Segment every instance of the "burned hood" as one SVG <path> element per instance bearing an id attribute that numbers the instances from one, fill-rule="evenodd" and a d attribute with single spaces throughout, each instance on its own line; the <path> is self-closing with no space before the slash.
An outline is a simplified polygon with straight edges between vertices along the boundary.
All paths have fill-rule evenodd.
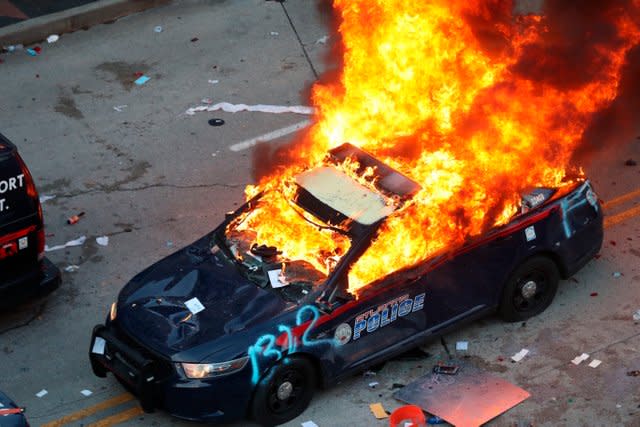
<path id="1" fill-rule="evenodd" d="M 177 353 L 197 347 L 209 347 L 205 344 L 249 328 L 274 317 L 286 310 L 287 304 L 277 293 L 259 287 L 244 277 L 233 262 L 220 252 L 213 253 L 209 250 L 208 239 L 203 239 L 158 262 L 138 275 L 122 289 L 118 299 L 117 322 L 124 332 L 158 352 L 171 357 Z"/>

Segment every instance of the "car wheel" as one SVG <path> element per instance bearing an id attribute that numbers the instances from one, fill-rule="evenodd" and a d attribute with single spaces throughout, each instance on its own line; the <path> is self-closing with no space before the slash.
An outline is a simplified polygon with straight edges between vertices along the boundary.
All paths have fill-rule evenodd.
<path id="1" fill-rule="evenodd" d="M 554 261 L 547 257 L 537 256 L 527 260 L 514 271 L 506 283 L 504 287 L 499 308 L 499 313 L 503 319 L 509 322 L 522 321 L 541 313 L 550 305 L 557 291 L 559 279 L 559 271 Z"/>
<path id="2" fill-rule="evenodd" d="M 257 385 L 251 408 L 253 419 L 264 426 L 272 426 L 284 423 L 300 415 L 307 407 L 313 396 L 316 383 L 316 378 L 314 368 L 308 360 L 296 357 L 287 357 L 270 369 Z"/>

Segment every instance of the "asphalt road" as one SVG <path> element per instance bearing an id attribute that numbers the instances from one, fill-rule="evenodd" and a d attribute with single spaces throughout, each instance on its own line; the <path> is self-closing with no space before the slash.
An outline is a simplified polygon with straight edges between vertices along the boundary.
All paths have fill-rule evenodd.
<path id="1" fill-rule="evenodd" d="M 17 143 L 36 180 L 41 194 L 57 197 L 44 203 L 49 246 L 87 235 L 87 244 L 47 254 L 61 269 L 74 264 L 80 269 L 64 274 L 62 287 L 47 298 L 0 315 L 0 387 L 26 408 L 32 425 L 128 425 L 133 426 L 188 425 L 161 412 L 142 414 L 134 399 L 111 377 L 99 380 L 91 373 L 87 357 L 91 327 L 102 320 L 121 287 L 139 270 L 208 232 L 223 219 L 224 213 L 243 201 L 243 186 L 254 181 L 253 149 L 242 143 L 300 123 L 308 118 L 301 115 L 240 112 L 183 114 L 190 107 L 199 105 L 202 99 L 251 104 L 306 105 L 309 85 L 329 66 L 323 61 L 331 46 L 317 41 L 333 31 L 314 0 L 281 3 L 256 0 L 212 1 L 185 0 L 81 32 L 65 35 L 35 58 L 22 53 L 4 56 L 0 69 L 0 131 Z M 523 324 L 505 324 L 491 317 L 445 337 L 452 352 L 458 339 L 469 341 L 469 349 L 456 355 L 531 392 L 531 398 L 494 420 L 489 425 L 638 425 L 640 421 L 640 378 L 627 376 L 627 371 L 640 369 L 640 324 L 631 318 L 640 305 L 640 167 L 623 165 L 628 158 L 640 159 L 640 139 L 602 150 L 584 166 L 606 204 L 607 226 L 602 254 L 572 279 L 564 281 L 553 305 L 545 313 Z M 391 397 L 393 383 L 407 384 L 447 357 L 443 346 L 436 341 L 423 347 L 431 356 L 423 360 L 388 362 L 376 376 L 377 389 L 368 388 L 369 378 L 357 376 L 317 395 L 310 408 L 289 427 L 310 419 L 321 426 L 388 425 L 388 420 L 375 421 L 367 405 L 381 401 L 388 411 L 402 405 Z M 597 369 L 568 362 L 583 351 L 603 362 Z M 510 363 L 508 358 L 524 347 L 531 353 L 520 363 Z M 66 217 L 82 211 L 87 213 L 75 226 L 66 225 Z M 206 121 L 214 116 L 225 120 L 224 126 L 210 127 Z M 138 72 L 151 78 L 142 86 L 133 84 Z M 95 237 L 110 236 L 108 247 L 96 245 Z M 291 134 L 270 141 L 274 145 L 296 136 Z M 35 394 L 44 389 L 49 393 L 39 399 Z M 93 391 L 87 398 L 80 391 Z"/>

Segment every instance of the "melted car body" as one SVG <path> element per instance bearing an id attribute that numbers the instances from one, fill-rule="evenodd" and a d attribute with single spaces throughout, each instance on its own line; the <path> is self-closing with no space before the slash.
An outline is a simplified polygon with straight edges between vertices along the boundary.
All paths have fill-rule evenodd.
<path id="1" fill-rule="evenodd" d="M 298 177 L 294 203 L 302 216 L 320 230 L 329 227 L 337 239 L 348 239 L 347 251 L 327 254 L 322 265 L 286 258 L 276 247 L 261 246 L 242 224 L 261 201 L 260 194 L 242 206 L 211 233 L 142 271 L 123 288 L 104 325 L 97 325 L 92 333 L 90 358 L 95 375 L 104 376 L 110 371 L 138 395 L 145 410 L 163 408 L 177 417 L 208 422 L 236 420 L 248 416 L 267 426 L 285 422 L 300 414 L 309 403 L 314 386 L 328 386 L 473 319 L 497 311 L 508 321 L 522 320 L 542 312 L 552 301 L 559 279 L 571 276 L 596 254 L 602 243 L 602 210 L 588 180 L 553 189 L 537 189 L 524 198 L 522 211 L 508 223 L 467 241 L 464 246 L 443 251 L 410 268 L 394 271 L 363 288 L 356 298 L 348 292 L 348 272 L 353 263 L 367 250 L 387 216 L 407 202 L 419 189 L 419 185 L 356 147 L 346 144 L 330 152 L 335 163 L 354 157 L 364 167 L 374 166 L 378 175 L 374 187 L 359 188 L 331 169 L 307 172 Z M 343 192 L 322 187 L 325 180 L 352 187 L 362 200 L 356 204 L 343 200 Z"/>

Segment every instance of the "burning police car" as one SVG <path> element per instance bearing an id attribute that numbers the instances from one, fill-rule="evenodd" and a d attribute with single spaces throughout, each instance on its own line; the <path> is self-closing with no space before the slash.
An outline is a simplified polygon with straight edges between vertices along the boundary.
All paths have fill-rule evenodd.
<path id="1" fill-rule="evenodd" d="M 456 247 L 443 250 L 414 266 L 393 271 L 360 289 L 356 297 L 349 290 L 349 270 L 371 246 L 381 225 L 420 191 L 420 185 L 356 147 L 346 144 L 332 150 L 324 165 L 300 173 L 283 193 L 291 209 L 288 214 L 310 226 L 305 233 L 292 232 L 286 219 L 276 221 L 277 232 L 286 236 L 282 247 L 263 245 L 263 236 L 249 225 L 262 204 L 273 202 L 265 192 L 257 195 L 228 217 L 213 232 L 142 271 L 123 288 L 103 324 L 94 328 L 89 349 L 93 372 L 103 378 L 109 371 L 138 396 L 145 411 L 161 408 L 180 418 L 211 422 L 251 418 L 264 425 L 280 424 L 298 416 L 308 405 L 316 387 L 326 387 L 466 322 L 497 310 L 507 321 L 523 320 L 541 312 L 552 302 L 560 278 L 570 277 L 599 251 L 603 235 L 601 206 L 588 181 L 579 181 L 556 189 L 539 188 L 524 196 L 521 210 L 511 220 Z M 284 247 L 305 240 L 319 256 L 303 260 L 290 257 Z M 371 179 L 359 181 L 343 171 L 344 164 L 357 164 Z"/>

